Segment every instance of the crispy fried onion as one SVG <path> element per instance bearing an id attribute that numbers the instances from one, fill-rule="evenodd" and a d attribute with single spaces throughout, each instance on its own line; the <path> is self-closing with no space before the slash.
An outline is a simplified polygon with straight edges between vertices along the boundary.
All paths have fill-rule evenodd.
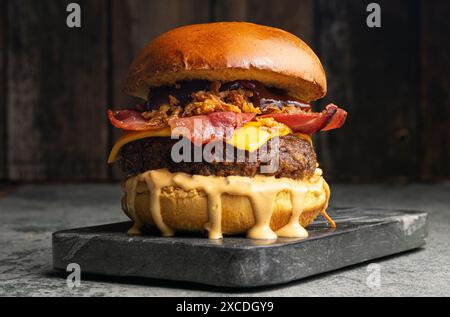
<path id="1" fill-rule="evenodd" d="M 207 92 L 205 91 L 199 91 L 192 94 L 192 100 L 190 103 L 186 104 L 184 108 L 179 106 L 179 102 L 174 96 L 169 96 L 169 104 L 164 104 L 157 110 L 143 112 L 142 117 L 146 120 L 150 126 L 155 126 L 168 125 L 169 121 L 173 119 L 201 115 L 207 115 L 216 112 L 252 113 L 257 114 L 261 114 L 261 110 L 248 101 L 248 98 L 251 97 L 252 92 L 240 89 L 236 90 L 219 92 L 217 88 Z"/>

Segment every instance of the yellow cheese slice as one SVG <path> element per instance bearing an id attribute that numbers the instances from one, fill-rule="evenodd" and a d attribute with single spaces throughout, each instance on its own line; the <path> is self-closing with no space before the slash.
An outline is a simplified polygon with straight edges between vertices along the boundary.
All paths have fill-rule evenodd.
<path id="1" fill-rule="evenodd" d="M 272 138 L 278 136 L 284 136 L 292 133 L 292 131 L 289 127 L 280 124 L 277 129 L 269 128 L 261 122 L 248 122 L 242 127 L 234 131 L 233 137 L 228 140 L 227 143 L 239 149 L 248 151 L 249 152 L 254 152 L 267 142 Z M 116 161 L 121 148 L 126 144 L 141 139 L 152 137 L 171 137 L 171 129 L 168 127 L 160 130 L 136 132 L 129 132 L 118 139 L 110 153 L 108 160 L 108 163 L 112 163 Z"/>
<path id="2" fill-rule="evenodd" d="M 233 137 L 228 140 L 227 143 L 234 146 L 235 148 L 248 151 L 249 152 L 253 152 L 257 150 L 272 138 L 278 136 L 284 136 L 292 133 L 292 130 L 288 127 L 284 125 L 280 124 L 276 127 L 278 129 L 265 127 L 262 122 L 257 121 L 255 122 L 250 122 L 246 124 L 242 127 L 234 131 Z"/>
<path id="3" fill-rule="evenodd" d="M 171 129 L 168 127 L 163 129 L 151 131 L 129 132 L 120 137 L 116 143 L 111 151 L 108 159 L 108 163 L 112 163 L 116 161 L 121 148 L 126 144 L 137 140 L 146 138 L 151 137 L 171 137 Z"/>
<path id="4" fill-rule="evenodd" d="M 238 149 L 245 150 L 250 151 L 248 152 L 253 152 L 259 148 L 263 145 L 269 140 L 271 139 L 272 135 L 268 130 L 252 126 L 243 127 L 235 131 L 232 138 L 227 141 L 227 143 L 233 146 Z"/>

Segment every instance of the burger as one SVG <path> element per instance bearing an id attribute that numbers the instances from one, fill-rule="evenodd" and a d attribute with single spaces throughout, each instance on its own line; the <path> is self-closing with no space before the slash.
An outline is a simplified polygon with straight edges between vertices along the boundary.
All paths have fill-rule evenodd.
<path id="1" fill-rule="evenodd" d="M 171 236 L 178 232 L 207 232 L 209 239 L 222 239 L 224 235 L 245 235 L 250 239 L 303 238 L 309 236 L 305 229 L 320 213 L 334 228 L 335 224 L 326 213 L 330 191 L 319 167 L 311 138 L 312 134 L 339 128 L 344 124 L 347 113 L 332 103 L 319 112 L 312 111 L 311 102 L 324 96 L 327 90 L 326 77 L 320 61 L 311 48 L 294 35 L 276 28 L 241 22 L 228 22 L 191 25 L 174 29 L 152 40 L 138 55 L 131 64 L 125 83 L 125 92 L 142 100 L 134 109 L 107 110 L 110 123 L 124 132 L 113 147 L 108 163 L 116 162 L 126 175 L 123 188 L 122 210 L 134 222 L 127 234 L 138 235 L 148 226 L 154 226 L 165 236 Z"/>

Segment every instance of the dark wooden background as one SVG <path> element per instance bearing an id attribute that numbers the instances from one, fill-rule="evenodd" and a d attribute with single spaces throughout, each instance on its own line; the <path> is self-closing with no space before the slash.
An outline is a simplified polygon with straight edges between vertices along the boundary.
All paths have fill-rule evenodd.
<path id="1" fill-rule="evenodd" d="M 371 1 L 347 0 L 168 0 L 161 1 L 134 0 L 0 0 L 0 179 L 6 181 L 106 181 L 120 178 L 120 173 L 106 164 L 107 155 L 117 133 L 107 124 L 104 110 L 111 106 L 118 108 L 128 106 L 136 102 L 121 92 L 121 84 L 130 61 L 139 49 L 154 36 L 179 25 L 213 21 L 244 20 L 283 28 L 303 38 L 319 54 L 327 73 L 329 92 L 324 102 L 332 101 L 348 110 L 351 115 L 344 129 L 316 136 L 316 146 L 322 166 L 329 178 L 335 181 L 363 182 L 382 181 L 438 181 L 450 179 L 450 22 L 450 0 L 393 0 L 377 1 L 382 7 L 382 28 L 370 30 L 365 23 L 367 15 L 366 8 Z M 66 28 L 66 7 L 69 2 L 78 2 L 82 8 L 82 29 Z"/>

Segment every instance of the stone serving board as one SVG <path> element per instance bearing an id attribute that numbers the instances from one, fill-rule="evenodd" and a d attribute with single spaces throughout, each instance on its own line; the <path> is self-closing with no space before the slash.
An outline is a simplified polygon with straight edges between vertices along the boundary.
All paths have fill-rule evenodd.
<path id="1" fill-rule="evenodd" d="M 55 269 L 65 270 L 68 264 L 75 263 L 80 264 L 82 273 L 88 273 L 115 276 L 124 276 L 184 281 L 227 287 L 251 287 L 281 284 L 378 258 L 418 248 L 424 245 L 428 226 L 427 214 L 423 212 L 376 209 L 346 208 L 331 208 L 329 214 L 337 223 L 337 229 L 329 228 L 324 220 L 316 220 L 308 229 L 310 236 L 306 240 L 290 239 L 279 239 L 275 241 L 250 240 L 243 237 L 227 237 L 219 241 L 211 241 L 201 235 L 179 233 L 174 237 L 161 237 L 156 231 L 149 231 L 145 236 L 131 237 L 126 234 L 132 223 L 127 222 L 61 231 L 53 233 L 53 261 Z"/>

